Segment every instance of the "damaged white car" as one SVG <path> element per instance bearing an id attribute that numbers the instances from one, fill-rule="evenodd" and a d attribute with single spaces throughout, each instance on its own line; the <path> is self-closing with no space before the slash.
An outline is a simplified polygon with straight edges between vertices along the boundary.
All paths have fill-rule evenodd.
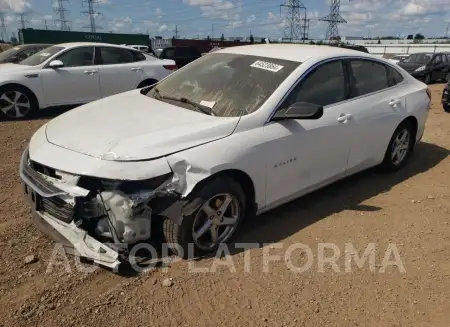
<path id="1" fill-rule="evenodd" d="M 21 160 L 20 173 L 26 195 L 32 205 L 34 221 L 47 233 L 63 244 L 68 251 L 101 265 L 113 268 L 128 260 L 128 245 L 149 239 L 151 235 L 151 220 L 162 219 L 166 239 L 175 253 L 187 259 L 191 243 L 200 251 L 213 252 L 220 243 L 229 241 L 244 217 L 260 213 L 347 176 L 376 165 L 395 171 L 404 165 L 423 134 L 430 101 L 426 86 L 386 60 L 374 58 L 368 54 L 340 48 L 300 45 L 270 44 L 234 47 L 220 50 L 195 61 L 152 86 L 106 98 L 80 107 L 51 120 L 34 134 Z"/>

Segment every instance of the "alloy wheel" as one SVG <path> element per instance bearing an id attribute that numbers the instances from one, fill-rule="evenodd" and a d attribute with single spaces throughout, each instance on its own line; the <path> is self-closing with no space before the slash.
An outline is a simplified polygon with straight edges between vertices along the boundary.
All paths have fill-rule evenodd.
<path id="1" fill-rule="evenodd" d="M 192 228 L 192 234 L 195 245 L 200 249 L 206 251 L 213 249 L 220 243 L 224 243 L 231 238 L 237 227 L 240 220 L 241 215 L 239 202 L 234 195 L 227 193 L 215 195 L 205 202 L 195 216 Z"/>
<path id="2" fill-rule="evenodd" d="M 0 109 L 7 117 L 14 118 L 21 118 L 25 116 L 30 112 L 31 108 L 31 102 L 29 98 L 23 93 L 19 91 L 8 91 L 3 93 L 0 97 Z"/>
<path id="3" fill-rule="evenodd" d="M 391 157 L 392 163 L 397 166 L 401 164 L 404 160 L 406 158 L 407 154 L 410 149 L 411 136 L 409 130 L 407 129 L 402 129 L 397 135 L 397 136 L 394 141 L 392 146 Z"/>

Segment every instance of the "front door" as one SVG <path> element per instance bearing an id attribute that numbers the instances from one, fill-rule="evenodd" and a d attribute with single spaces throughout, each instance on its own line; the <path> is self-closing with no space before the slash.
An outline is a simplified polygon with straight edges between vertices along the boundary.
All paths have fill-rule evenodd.
<path id="1" fill-rule="evenodd" d="M 100 89 L 98 67 L 93 65 L 94 51 L 94 47 L 81 47 L 70 49 L 54 59 L 63 62 L 64 67 L 55 69 L 47 67 L 43 68 L 41 74 L 41 79 L 47 104 L 50 106 L 74 104 L 81 104 L 96 100 L 100 98 Z"/>
<path id="2" fill-rule="evenodd" d="M 446 74 L 446 69 L 448 64 L 443 62 L 443 59 L 441 54 L 436 54 L 432 61 L 432 80 L 435 81 L 444 79 Z"/>
<path id="3" fill-rule="evenodd" d="M 281 111 L 296 102 L 306 102 L 318 104 L 324 106 L 324 113 L 322 117 L 316 120 L 296 120 L 274 121 L 267 124 L 264 128 L 264 135 L 267 135 L 267 170 L 266 205 L 270 207 L 300 195 L 329 182 L 345 173 L 350 149 L 351 127 L 348 123 L 342 108 L 349 95 L 349 88 L 342 60 L 322 64 L 310 73 L 292 91 L 280 107 Z"/>
<path id="4" fill-rule="evenodd" d="M 112 47 L 97 47 L 95 51 L 99 54 L 96 57 L 96 62 L 99 66 L 101 92 L 101 96 L 105 97 L 132 90 L 136 88 L 143 79 L 143 71 L 142 62 L 135 62 L 131 51 L 122 48 Z"/>

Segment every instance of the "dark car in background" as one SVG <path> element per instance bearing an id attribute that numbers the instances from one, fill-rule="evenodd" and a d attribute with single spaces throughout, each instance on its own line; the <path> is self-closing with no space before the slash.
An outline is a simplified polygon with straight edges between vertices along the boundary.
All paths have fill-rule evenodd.
<path id="1" fill-rule="evenodd" d="M 427 84 L 440 80 L 446 82 L 450 81 L 450 55 L 444 52 L 434 53 L 427 53 L 416 53 L 412 54 L 406 59 L 397 64 L 404 69 L 414 77 L 422 81 Z"/>
<path id="2" fill-rule="evenodd" d="M 444 88 L 442 96 L 442 103 L 444 111 L 450 113 L 450 82 L 447 82 L 447 83 Z"/>
<path id="3" fill-rule="evenodd" d="M 168 47 L 163 49 L 158 53 L 155 52 L 160 59 L 169 59 L 174 60 L 179 68 L 180 68 L 201 57 L 201 52 L 194 47 L 190 46 L 177 46 L 173 47 Z"/>
<path id="4" fill-rule="evenodd" d="M 12 47 L 5 51 L 0 53 L 0 63 L 18 63 L 24 60 L 30 56 L 42 50 L 51 46 L 50 44 L 28 44 L 24 45 L 19 45 Z"/>

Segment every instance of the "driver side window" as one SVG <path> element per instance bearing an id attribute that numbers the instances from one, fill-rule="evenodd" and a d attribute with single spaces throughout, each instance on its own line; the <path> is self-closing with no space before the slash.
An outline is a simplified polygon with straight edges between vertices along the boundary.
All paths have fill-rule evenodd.
<path id="1" fill-rule="evenodd" d="M 54 59 L 62 61 L 65 67 L 76 67 L 89 66 L 93 65 L 94 55 L 94 47 L 82 47 L 80 48 L 76 48 L 68 51 Z"/>
<path id="2" fill-rule="evenodd" d="M 441 57 L 441 55 L 436 55 L 433 61 L 435 65 L 436 64 L 440 64 L 442 62 Z"/>
<path id="3" fill-rule="evenodd" d="M 341 60 L 326 63 L 314 69 L 310 74 L 293 89 L 284 102 L 281 108 L 285 109 L 296 102 L 305 102 L 325 106 L 340 102 L 346 99 L 347 93 L 347 88 L 344 73 L 344 66 Z"/>

